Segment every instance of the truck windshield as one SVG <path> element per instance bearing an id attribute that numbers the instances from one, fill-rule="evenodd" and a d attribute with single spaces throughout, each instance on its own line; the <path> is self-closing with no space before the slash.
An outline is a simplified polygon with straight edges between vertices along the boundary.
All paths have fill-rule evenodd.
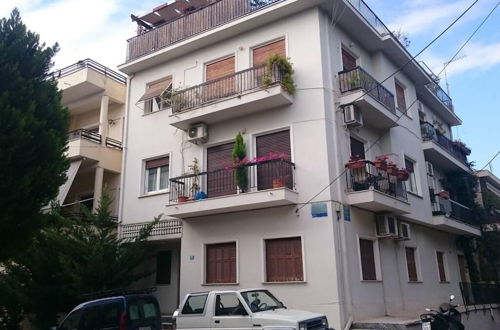
<path id="1" fill-rule="evenodd" d="M 267 290 L 255 290 L 251 291 L 240 292 L 246 302 L 250 308 L 252 312 L 260 312 L 268 310 L 274 310 L 280 308 L 285 308 L 285 306 L 278 300 Z"/>

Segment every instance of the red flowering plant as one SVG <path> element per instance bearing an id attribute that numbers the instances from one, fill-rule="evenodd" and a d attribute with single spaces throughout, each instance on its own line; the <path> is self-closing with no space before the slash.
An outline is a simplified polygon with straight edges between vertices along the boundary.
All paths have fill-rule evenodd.
<path id="1" fill-rule="evenodd" d="M 398 168 L 396 164 L 394 162 L 390 161 L 387 164 L 386 170 L 388 174 L 395 175 L 398 170 Z"/>
<path id="2" fill-rule="evenodd" d="M 375 167 L 377 168 L 385 171 L 387 168 L 388 162 L 387 164 L 388 157 L 386 156 L 377 156 L 374 162 Z"/>
<path id="3" fill-rule="evenodd" d="M 398 181 L 407 181 L 409 178 L 409 174 L 413 171 L 410 169 L 406 168 L 404 169 L 400 169 L 395 172 L 396 177 Z"/>
<path id="4" fill-rule="evenodd" d="M 366 160 L 361 158 L 360 155 L 351 155 L 348 163 L 346 163 L 345 167 L 351 169 L 361 168 L 365 166 Z"/>
<path id="5" fill-rule="evenodd" d="M 466 146 L 466 144 L 459 140 L 455 140 L 454 142 L 453 140 L 453 145 L 467 156 L 471 154 L 471 149 Z"/>

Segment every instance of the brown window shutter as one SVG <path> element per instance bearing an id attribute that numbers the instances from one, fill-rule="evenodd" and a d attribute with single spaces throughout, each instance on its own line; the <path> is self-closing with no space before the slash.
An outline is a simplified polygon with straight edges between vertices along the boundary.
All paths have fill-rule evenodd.
<path id="1" fill-rule="evenodd" d="M 343 69 L 344 71 L 349 70 L 356 68 L 356 58 L 349 53 L 349 52 L 342 48 L 342 61 Z"/>
<path id="2" fill-rule="evenodd" d="M 462 282 L 467 282 L 467 278 L 466 273 L 467 273 L 466 268 L 466 261 L 464 256 L 462 255 L 458 255 L 458 261 L 459 265 L 460 277 Z"/>
<path id="3" fill-rule="evenodd" d="M 236 242 L 230 243 L 216 244 L 206 245 L 206 283 L 236 283 Z"/>
<path id="4" fill-rule="evenodd" d="M 290 189 L 293 189 L 293 175 L 291 167 L 277 161 L 257 165 L 258 190 L 271 189 L 273 186 L 273 179 L 283 180 L 284 185 Z M 256 138 L 256 147 L 257 157 L 269 157 L 270 154 L 285 154 L 287 160 L 291 160 L 291 152 L 290 131 L 286 130 L 280 132 L 263 135 Z"/>
<path id="5" fill-rule="evenodd" d="M 265 241 L 266 257 L 266 281 L 269 282 L 297 281 L 304 281 L 303 273 L 302 250 L 301 241 L 301 237 L 292 237 L 294 238 L 271 239 Z"/>
<path id="6" fill-rule="evenodd" d="M 155 168 L 169 165 L 169 157 L 162 157 L 164 158 L 153 159 L 155 160 L 146 161 L 146 166 L 145 164 L 146 169 Z"/>
<path id="7" fill-rule="evenodd" d="M 138 102 L 148 100 L 161 95 L 167 88 L 171 86 L 172 82 L 172 77 L 168 77 L 148 84 L 145 92 Z"/>
<path id="8" fill-rule="evenodd" d="M 407 265 L 409 280 L 411 282 L 416 282 L 418 281 L 418 277 L 416 265 L 415 250 L 415 248 L 407 247 L 405 248 L 406 254 Z"/>
<path id="9" fill-rule="evenodd" d="M 286 50 L 285 39 L 281 39 L 283 40 L 276 41 L 260 47 L 253 49 L 253 65 L 256 66 L 265 63 L 269 56 L 274 55 L 280 55 L 286 57 Z"/>
<path id="10" fill-rule="evenodd" d="M 234 175 L 232 170 L 225 170 L 223 169 L 233 164 L 232 155 L 232 151 L 235 143 L 228 143 L 213 147 L 207 148 L 207 171 L 209 172 L 207 175 L 207 193 L 208 197 L 224 196 L 236 193 L 236 185 L 234 179 Z"/>
<path id="11" fill-rule="evenodd" d="M 361 239 L 359 240 L 360 246 L 361 263 L 362 269 L 362 276 L 363 280 L 377 280 L 375 262 L 374 250 L 374 246 L 373 241 L 369 240 Z"/>
<path id="12" fill-rule="evenodd" d="M 212 63 L 206 66 L 206 81 L 208 81 L 223 77 L 224 76 L 229 75 L 235 72 L 235 57 L 233 56 L 228 58 Z"/>
<path id="13" fill-rule="evenodd" d="M 395 85 L 397 102 L 397 106 L 399 109 L 399 110 L 404 112 L 407 110 L 406 107 L 405 94 L 404 89 L 401 85 L 396 82 Z"/>
<path id="14" fill-rule="evenodd" d="M 446 276 L 444 264 L 444 253 L 442 252 L 436 252 L 436 255 L 438 264 L 439 278 L 441 282 L 446 282 Z"/>

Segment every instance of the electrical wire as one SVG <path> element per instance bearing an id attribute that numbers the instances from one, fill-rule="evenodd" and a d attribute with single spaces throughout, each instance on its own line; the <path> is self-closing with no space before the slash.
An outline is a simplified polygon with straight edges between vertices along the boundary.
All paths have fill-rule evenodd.
<path id="1" fill-rule="evenodd" d="M 486 164 L 482 169 L 481 167 L 480 171 L 483 170 L 489 165 L 493 162 L 500 153 L 500 149 L 488 163 L 486 163 Z"/>

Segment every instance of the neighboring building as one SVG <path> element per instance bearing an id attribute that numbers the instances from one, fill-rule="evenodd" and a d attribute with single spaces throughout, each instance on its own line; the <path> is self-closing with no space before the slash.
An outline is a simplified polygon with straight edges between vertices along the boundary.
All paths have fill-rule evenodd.
<path id="1" fill-rule="evenodd" d="M 67 174 L 68 180 L 60 189 L 56 201 L 65 209 L 75 213 L 80 213 L 80 205 L 85 205 L 90 209 L 95 209 L 104 190 L 114 199 L 112 214 L 117 215 L 118 207 L 118 197 L 122 159 L 122 137 L 126 91 L 126 78 L 122 75 L 107 68 L 89 59 L 85 59 L 65 68 L 52 73 L 52 77 L 57 80 L 58 86 L 62 93 L 62 105 L 68 108 L 70 113 L 70 126 L 68 136 L 68 148 L 66 154 L 71 162 Z"/>
<path id="2" fill-rule="evenodd" d="M 479 186 L 477 199 L 478 203 L 484 207 L 488 215 L 488 222 L 494 224 L 500 224 L 500 179 L 491 172 L 487 170 L 482 170 L 476 173 L 479 180 Z"/>
<path id="3" fill-rule="evenodd" d="M 451 127 L 461 124 L 449 97 L 418 64 L 402 46 L 363 1 L 295 0 L 212 0 L 189 2 L 183 0 L 159 7 L 137 20 L 140 34 L 128 40 L 127 60 L 119 69 L 129 76 L 120 216 L 122 237 L 134 237 L 145 222 L 162 213 L 164 218 L 153 233 L 151 248 L 157 255 L 147 266 L 156 267 L 156 273 L 140 283 L 145 286 L 156 286 L 163 313 L 172 313 L 187 292 L 229 288 L 265 287 L 274 292 L 291 307 L 326 313 L 333 328 L 342 330 L 350 319 L 359 320 L 388 315 L 418 315 L 426 307 L 438 306 L 452 294 L 460 296 L 459 282 L 466 280 L 466 266 L 454 242 L 459 235 L 480 236 L 480 229 L 469 222 L 468 208 L 442 193 L 441 179 L 449 172 L 472 173 L 466 158 L 468 151 L 452 140 Z M 248 157 L 262 160 L 246 165 L 250 187 L 244 192 L 237 186 L 233 172 L 231 153 L 237 132 L 243 133 Z M 293 65 L 296 94 L 290 94 L 277 69 L 270 70 L 262 64 L 274 53 L 289 57 Z M 399 167 L 413 168 L 406 183 L 374 165 L 376 156 L 385 156 Z M 357 168 L 345 168 L 351 154 L 370 161 Z M 404 69 L 393 77 L 385 79 L 406 63 Z M 190 169 L 196 159 L 201 172 Z"/>

